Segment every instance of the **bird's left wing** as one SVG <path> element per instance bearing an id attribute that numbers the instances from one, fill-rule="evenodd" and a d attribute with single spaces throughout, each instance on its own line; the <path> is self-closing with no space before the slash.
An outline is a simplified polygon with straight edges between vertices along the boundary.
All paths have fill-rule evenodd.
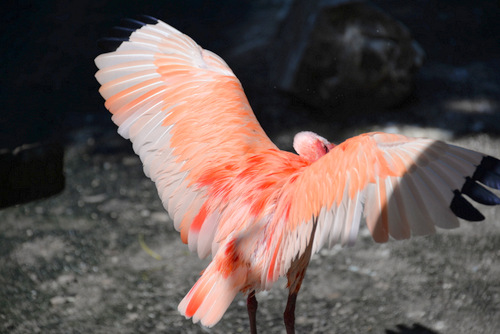
<path id="1" fill-rule="evenodd" d="M 113 115 L 112 119 L 119 127 L 119 134 L 133 142 L 133 148 L 143 161 L 145 174 L 155 182 L 161 198 L 183 240 L 203 258 L 211 252 L 213 238 L 217 230 L 218 214 L 214 198 L 224 198 L 224 185 L 235 176 L 246 157 L 264 150 L 277 149 L 263 131 L 251 109 L 240 83 L 226 63 L 215 54 L 200 47 L 189 37 L 161 21 L 144 16 L 142 21 L 130 20 L 125 21 L 125 27 L 117 28 L 117 33 L 125 36 L 109 39 L 114 51 L 100 55 L 94 60 L 99 69 L 95 76 L 101 85 L 100 93 L 106 100 L 105 105 Z M 212 199 L 211 206 L 205 205 L 208 198 Z"/>
<path id="2" fill-rule="evenodd" d="M 480 203 L 490 205 L 500 204 L 500 198 L 479 184 L 500 189 L 500 161 L 480 153 L 430 139 L 409 138 L 401 135 L 381 133 L 367 133 L 347 140 L 303 170 L 295 180 L 286 185 L 273 222 L 273 230 L 282 232 L 268 242 L 275 255 L 268 257 L 266 280 L 272 282 L 287 271 L 291 262 L 302 254 L 313 236 L 312 252 L 316 252 L 325 245 L 331 246 L 336 243 L 351 244 L 355 242 L 361 221 L 364 219 L 375 242 L 387 242 L 390 236 L 395 239 L 404 239 L 414 235 L 434 234 L 436 226 L 443 228 L 456 228 L 459 223 L 457 217 L 472 221 L 481 220 L 485 217 L 462 196 L 467 196 Z"/>

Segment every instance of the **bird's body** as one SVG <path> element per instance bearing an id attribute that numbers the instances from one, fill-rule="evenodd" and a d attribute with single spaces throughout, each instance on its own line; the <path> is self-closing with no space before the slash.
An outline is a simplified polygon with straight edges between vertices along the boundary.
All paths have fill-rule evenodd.
<path id="1" fill-rule="evenodd" d="M 279 150 L 269 139 L 254 116 L 239 81 L 221 58 L 201 48 L 187 36 L 157 19 L 145 18 L 146 22 L 128 21 L 127 37 L 119 40 L 118 49 L 95 58 L 99 70 L 96 76 L 102 86 L 100 90 L 122 136 L 131 140 L 144 165 L 144 171 L 156 184 L 160 197 L 183 241 L 202 258 L 212 255 L 212 260 L 197 282 L 179 305 L 179 312 L 209 327 L 218 322 L 238 292 L 247 293 L 252 332 L 255 332 L 255 292 L 268 289 L 281 277 L 287 276 L 290 293 L 285 315 L 287 331 L 292 333 L 295 301 L 311 255 L 321 249 L 339 243 L 349 245 L 355 242 L 361 220 L 365 221 L 375 241 L 380 242 L 433 233 L 436 226 L 450 229 L 458 226 L 457 215 L 468 220 L 479 220 L 483 217 L 461 194 L 485 204 L 500 204 L 500 199 L 477 182 L 500 189 L 500 161 L 483 154 L 430 139 L 420 139 L 385 133 L 368 133 L 347 140 L 336 146 L 316 134 L 306 132 L 296 135 L 294 146 L 299 155 Z"/>

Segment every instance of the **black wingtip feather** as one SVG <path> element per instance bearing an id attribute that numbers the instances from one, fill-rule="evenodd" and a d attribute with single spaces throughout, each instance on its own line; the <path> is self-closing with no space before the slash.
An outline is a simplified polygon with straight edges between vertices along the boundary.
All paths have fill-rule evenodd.
<path id="1" fill-rule="evenodd" d="M 482 186 L 473 180 L 469 177 L 467 177 L 465 182 L 460 193 L 468 195 L 472 199 L 477 202 L 486 205 L 496 205 L 500 204 L 500 198 L 493 193 Z"/>
<path id="2" fill-rule="evenodd" d="M 105 52 L 111 52 L 116 50 L 123 42 L 128 40 L 128 37 L 127 39 L 111 37 L 106 37 L 108 38 L 103 38 L 98 40 L 97 43 L 98 47 Z"/>
<path id="3" fill-rule="evenodd" d="M 484 157 L 481 163 L 481 165 L 485 164 L 484 165 L 485 168 L 494 172 L 500 175 L 500 160 L 491 156 L 487 156 L 485 157 Z"/>
<path id="4" fill-rule="evenodd" d="M 455 215 L 460 218 L 470 221 L 481 221 L 485 219 L 485 217 L 469 202 L 461 195 L 460 191 L 456 190 L 454 192 L 454 196 L 450 205 L 450 208 Z"/>
<path id="5" fill-rule="evenodd" d="M 157 24 L 159 20 L 159 19 L 156 18 L 148 15 L 144 15 L 144 14 L 138 17 L 139 20 L 147 24 Z"/>
<path id="6" fill-rule="evenodd" d="M 137 19 L 125 18 L 121 20 L 121 26 L 127 28 L 129 28 L 135 30 L 139 29 L 145 25 L 148 24 Z"/>
<path id="7" fill-rule="evenodd" d="M 113 27 L 110 32 L 108 37 L 99 39 L 97 43 L 99 48 L 106 52 L 111 52 L 116 50 L 123 42 L 128 41 L 131 34 L 135 31 L 139 29 L 148 24 L 157 24 L 159 20 L 151 16 L 145 15 L 141 15 L 136 18 L 138 19 L 125 18 L 121 20 L 121 25 Z"/>
<path id="8" fill-rule="evenodd" d="M 469 202 L 461 195 L 464 194 L 477 202 L 486 205 L 500 205 L 500 198 L 494 193 L 482 186 L 483 185 L 496 189 L 500 189 L 500 160 L 490 156 L 484 156 L 471 177 L 467 176 L 461 190 L 456 189 L 453 191 L 454 195 L 450 205 L 450 208 L 456 216 L 471 221 L 479 221 L 484 220 L 484 216 Z"/>
<path id="9" fill-rule="evenodd" d="M 500 189 L 500 160 L 490 156 L 485 156 L 481 161 L 477 168 L 472 177 L 473 180 L 476 180 L 492 188 L 496 189 Z"/>
<path id="10" fill-rule="evenodd" d="M 112 28 L 110 32 L 110 37 L 117 38 L 123 38 L 127 40 L 128 40 L 130 36 L 135 30 L 135 29 L 124 27 L 118 26 L 116 26 Z"/>

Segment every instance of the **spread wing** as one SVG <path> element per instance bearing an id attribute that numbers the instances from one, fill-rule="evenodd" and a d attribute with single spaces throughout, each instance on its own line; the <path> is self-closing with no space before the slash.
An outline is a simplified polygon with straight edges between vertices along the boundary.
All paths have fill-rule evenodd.
<path id="1" fill-rule="evenodd" d="M 209 255 L 217 225 L 217 209 L 206 205 L 207 198 L 223 197 L 225 180 L 230 180 L 238 173 L 247 157 L 263 150 L 277 149 L 263 131 L 252 111 L 239 81 L 224 61 L 212 52 L 202 49 L 192 39 L 161 21 L 145 16 L 144 22 L 132 20 L 125 21 L 126 27 L 116 28 L 127 37 L 111 39 L 107 42 L 117 42 L 118 46 L 115 51 L 98 56 L 94 61 L 99 69 L 95 76 L 101 85 L 100 93 L 106 99 L 105 106 L 113 114 L 112 119 L 119 127 L 119 133 L 132 141 L 134 149 L 144 163 L 144 173 L 155 182 L 162 201 L 185 242 L 202 257 Z"/>
<path id="2" fill-rule="evenodd" d="M 376 242 L 387 242 L 389 238 L 404 239 L 414 235 L 434 234 L 436 226 L 447 229 L 458 227 L 459 223 L 457 216 L 467 220 L 475 221 L 485 219 L 463 195 L 483 204 L 490 205 L 500 204 L 500 198 L 480 184 L 500 190 L 500 161 L 490 156 L 434 140 L 410 138 L 400 135 L 380 133 L 368 133 L 349 139 L 303 170 L 294 183 L 290 183 L 277 209 L 279 214 L 273 222 L 275 230 L 282 232 L 267 242 L 275 249 L 274 256 L 268 258 L 266 281 L 273 281 L 286 273 L 292 261 L 304 252 L 305 247 L 311 240 L 311 231 L 315 231 L 311 250 L 315 252 L 325 245 L 330 246 L 337 243 L 352 244 L 356 239 L 361 220 L 365 220 L 371 234 Z"/>

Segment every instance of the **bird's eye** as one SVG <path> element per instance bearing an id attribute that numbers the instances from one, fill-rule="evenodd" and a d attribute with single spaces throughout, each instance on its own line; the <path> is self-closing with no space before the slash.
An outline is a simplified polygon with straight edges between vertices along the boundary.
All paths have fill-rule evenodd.
<path id="1" fill-rule="evenodd" d="M 328 147 L 324 144 L 322 144 L 323 146 L 323 148 L 325 152 L 326 153 L 330 152 L 329 151 Z"/>

